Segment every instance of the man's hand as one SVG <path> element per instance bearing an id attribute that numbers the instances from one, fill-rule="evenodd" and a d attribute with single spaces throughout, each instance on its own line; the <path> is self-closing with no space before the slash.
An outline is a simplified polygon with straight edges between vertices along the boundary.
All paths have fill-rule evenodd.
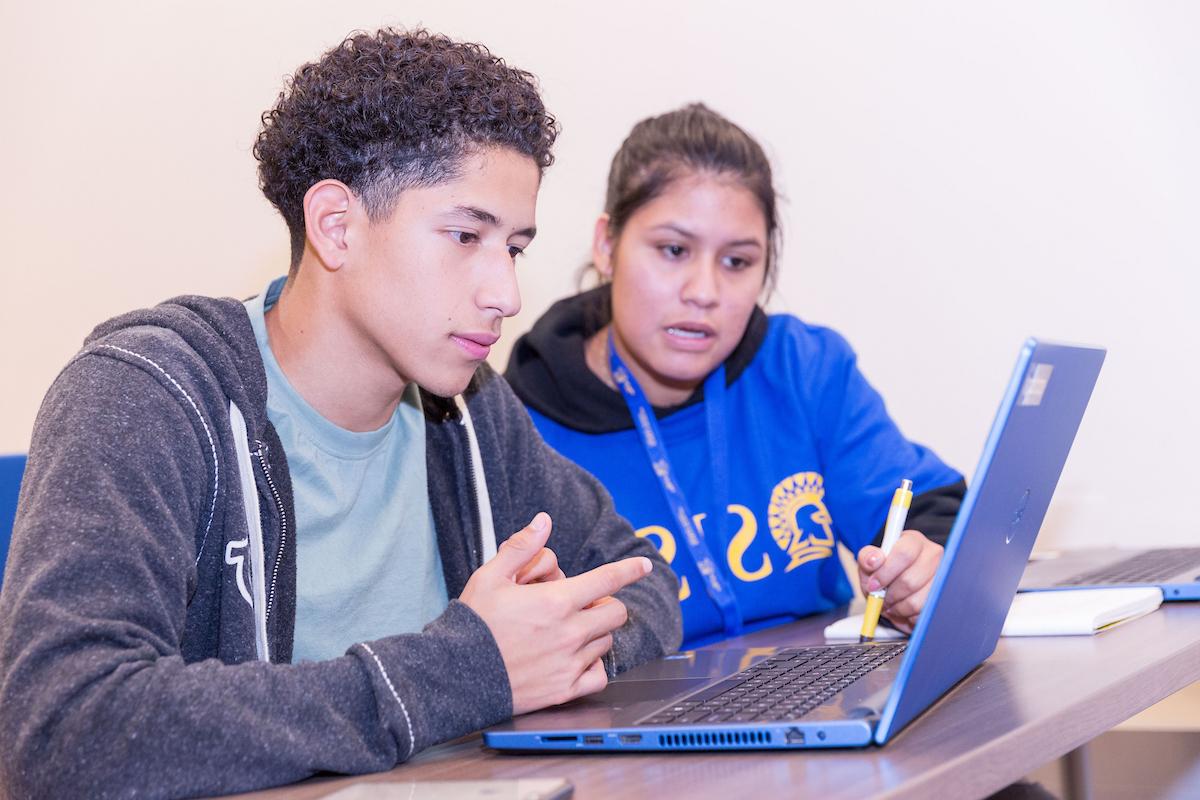
<path id="1" fill-rule="evenodd" d="M 550 548 L 543 547 L 516 573 L 515 580 L 517 584 L 526 584 L 566 579 L 565 573 L 559 568 L 556 555 Z M 546 515 L 548 529 L 550 525 L 548 515 Z M 537 516 L 531 526 L 539 520 Z"/>
<path id="2" fill-rule="evenodd" d="M 885 587 L 883 614 L 899 629 L 907 633 L 911 632 L 924 605 L 943 553 L 943 547 L 931 541 L 917 530 L 905 530 L 885 558 L 881 549 L 872 545 L 862 548 L 857 555 L 860 584 L 864 595 Z"/>
<path id="3" fill-rule="evenodd" d="M 565 702 L 604 689 L 608 680 L 600 658 L 612 648 L 612 632 L 626 622 L 627 612 L 625 606 L 611 595 L 651 572 L 651 562 L 643 556 L 606 564 L 574 577 L 562 577 L 553 553 L 544 547 L 551 530 L 550 516 L 540 512 L 529 525 L 501 544 L 495 557 L 478 569 L 466 584 L 460 599 L 484 620 L 496 641 L 507 670 L 512 693 L 514 715 Z"/>

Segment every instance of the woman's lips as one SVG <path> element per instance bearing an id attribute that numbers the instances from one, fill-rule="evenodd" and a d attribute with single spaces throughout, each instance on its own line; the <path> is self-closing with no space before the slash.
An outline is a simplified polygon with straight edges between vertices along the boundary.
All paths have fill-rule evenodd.
<path id="1" fill-rule="evenodd" d="M 686 350 L 706 350 L 715 338 L 715 331 L 711 326 L 700 323 L 677 323 L 665 327 L 665 333 L 674 348 Z"/>

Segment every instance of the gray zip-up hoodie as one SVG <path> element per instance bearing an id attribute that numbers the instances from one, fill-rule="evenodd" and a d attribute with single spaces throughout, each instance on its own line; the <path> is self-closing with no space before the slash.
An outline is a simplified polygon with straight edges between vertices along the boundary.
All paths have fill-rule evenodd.
<path id="1" fill-rule="evenodd" d="M 295 607 L 297 525 L 285 453 L 267 417 L 265 373 L 247 314 L 238 300 L 183 297 L 103 323 L 55 380 L 37 418 L 0 600 L 0 794 L 12 797 L 172 797 L 233 792 L 287 783 L 321 771 L 359 773 L 387 769 L 424 748 L 510 717 L 511 693 L 503 661 L 487 626 L 457 599 L 422 632 L 356 644 L 343 656 L 326 662 L 290 664 Z M 617 594 L 630 611 L 605 662 L 611 674 L 674 649 L 681 637 L 676 579 L 651 544 L 634 536 L 598 482 L 545 446 L 507 384 L 484 365 L 465 395 L 484 473 L 496 538 L 503 540 L 545 509 L 555 521 L 550 543 L 567 575 L 634 554 L 652 558 L 653 573 Z M 454 402 L 425 394 L 429 491 L 448 592 L 455 599 L 481 561 L 482 539 L 468 430 Z M 241 480 L 256 487 L 261 546 L 256 550 L 251 497 L 243 496 Z M 231 402 L 246 422 L 242 448 L 231 426 Z M 252 478 L 238 468 L 238 449 L 248 458 Z M 245 601 L 247 583 L 259 605 Z"/>

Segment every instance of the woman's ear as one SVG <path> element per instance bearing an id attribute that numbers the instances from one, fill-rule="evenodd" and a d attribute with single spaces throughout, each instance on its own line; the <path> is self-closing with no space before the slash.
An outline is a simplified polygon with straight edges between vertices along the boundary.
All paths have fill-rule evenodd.
<path id="1" fill-rule="evenodd" d="M 595 224 L 593 239 L 593 263 L 597 272 L 605 280 L 612 280 L 612 255 L 613 241 L 610 235 L 610 216 L 606 213 L 600 215 Z"/>

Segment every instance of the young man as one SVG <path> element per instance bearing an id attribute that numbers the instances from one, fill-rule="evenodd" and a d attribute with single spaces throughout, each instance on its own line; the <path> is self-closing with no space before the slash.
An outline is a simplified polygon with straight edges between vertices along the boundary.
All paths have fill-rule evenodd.
<path id="1" fill-rule="evenodd" d="M 534 236 L 535 199 L 557 130 L 530 79 L 481 48 L 430 34 L 387 31 L 355 35 L 297 74 L 269 114 L 255 149 L 263 190 L 289 224 L 293 253 L 290 275 L 250 302 L 184 296 L 101 324 L 51 387 L 36 423 L 0 606 L 0 793 L 9 796 L 179 796 L 228 792 L 286 783 L 320 771 L 355 773 L 386 769 L 426 747 L 521 713 L 597 691 L 613 673 L 673 649 L 681 637 L 676 580 L 651 545 L 634 537 L 598 483 L 545 447 L 508 387 L 483 363 L 504 319 L 520 308 L 513 261 Z"/>

